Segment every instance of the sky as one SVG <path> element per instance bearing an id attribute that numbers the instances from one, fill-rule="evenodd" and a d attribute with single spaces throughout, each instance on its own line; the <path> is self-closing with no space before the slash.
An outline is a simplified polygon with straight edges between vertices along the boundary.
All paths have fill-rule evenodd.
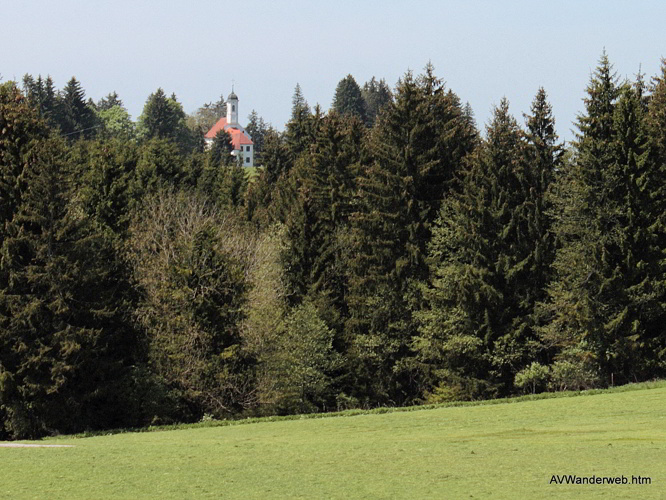
<path id="1" fill-rule="evenodd" d="M 253 110 L 281 131 L 290 117 L 292 96 L 297 82 L 310 105 L 320 104 L 325 111 L 330 107 L 337 83 L 350 73 L 361 86 L 372 77 L 384 78 L 391 87 L 409 70 L 418 75 L 430 60 L 437 76 L 465 102 L 469 102 L 482 131 L 492 115 L 493 108 L 506 96 L 513 114 L 521 124 L 539 87 L 544 86 L 553 108 L 558 133 L 562 139 L 572 140 L 576 115 L 581 112 L 586 87 L 604 49 L 620 78 L 634 79 L 640 68 L 648 78 L 660 72 L 661 58 L 666 56 L 666 2 L 654 0 L 578 0 L 574 1 L 430 0 L 241 1 L 213 0 L 94 0 L 0 0 L 0 74 L 2 81 L 21 80 L 24 74 L 51 76 L 59 89 L 74 75 L 90 98 L 96 101 L 115 90 L 135 120 L 140 114 L 148 96 L 161 86 L 168 95 L 174 92 L 188 114 L 230 92 L 233 83 L 242 118 Z"/>

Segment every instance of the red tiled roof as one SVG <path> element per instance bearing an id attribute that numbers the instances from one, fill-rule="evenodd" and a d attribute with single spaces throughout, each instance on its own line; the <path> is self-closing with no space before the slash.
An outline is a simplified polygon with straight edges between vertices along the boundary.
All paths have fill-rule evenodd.
<path id="1" fill-rule="evenodd" d="M 253 145 L 253 142 L 246 133 L 238 129 L 231 128 L 226 131 L 231 135 L 234 150 L 238 150 L 241 149 L 241 145 Z"/>
<path id="2" fill-rule="evenodd" d="M 253 142 L 245 132 L 235 128 L 227 128 L 227 132 L 231 135 L 232 142 L 234 150 L 238 150 L 241 149 L 241 145 L 253 145 Z M 227 122 L 226 118 L 222 118 L 205 134 L 205 138 L 210 139 L 214 139 L 216 135 L 220 130 L 224 130 L 227 125 Z"/>
<path id="3" fill-rule="evenodd" d="M 222 117 L 205 135 L 205 138 L 214 139 L 216 134 L 221 130 L 227 125 L 227 122 L 226 117 Z"/>

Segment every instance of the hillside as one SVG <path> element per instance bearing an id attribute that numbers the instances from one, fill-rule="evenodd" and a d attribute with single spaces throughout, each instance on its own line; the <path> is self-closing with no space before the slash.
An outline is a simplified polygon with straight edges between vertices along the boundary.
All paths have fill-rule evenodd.
<path id="1" fill-rule="evenodd" d="M 514 404 L 490 404 L 326 418 L 258 422 L 246 425 L 213 426 L 158 432 L 129 433 L 87 438 L 65 437 L 38 442 L 42 444 L 75 445 L 71 448 L 0 448 L 0 461 L 4 464 L 0 498 L 39 498 L 62 499 L 91 498 L 149 498 L 172 499 L 195 498 L 641 498 L 665 498 L 666 464 L 666 383 L 662 382 L 592 395 L 518 402 Z M 550 484 L 554 476 L 568 475 L 628 478 L 628 485 L 582 485 Z M 631 484 L 632 476 L 649 478 L 650 484 Z"/>

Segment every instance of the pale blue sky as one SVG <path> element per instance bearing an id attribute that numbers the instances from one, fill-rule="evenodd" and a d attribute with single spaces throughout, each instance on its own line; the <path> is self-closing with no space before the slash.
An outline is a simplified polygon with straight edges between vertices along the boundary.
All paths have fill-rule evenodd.
<path id="1" fill-rule="evenodd" d="M 447 86 L 472 105 L 480 128 L 487 122 L 493 106 L 505 95 L 520 122 L 539 86 L 546 88 L 556 116 L 558 133 L 569 140 L 576 113 L 581 111 L 584 91 L 604 46 L 619 76 L 633 78 L 640 66 L 649 78 L 659 71 L 661 57 L 666 55 L 666 2 L 641 0 L 515 1 L 393 1 L 337 0 L 333 1 L 269 0 L 265 1 L 103 0 L 0 0 L 0 30 L 3 42 L 0 52 L 0 73 L 4 80 L 20 79 L 25 73 L 51 75 L 59 89 L 74 75 L 81 82 L 89 98 L 98 99 L 116 90 L 136 120 L 148 95 L 161 86 L 168 94 L 175 92 L 187 112 L 230 92 L 233 79 L 243 119 L 253 109 L 280 129 L 289 118 L 294 87 L 299 82 L 309 103 L 329 108 L 337 82 L 350 72 L 360 85 L 375 75 L 393 85 L 409 68 L 418 74 L 430 59 Z"/>

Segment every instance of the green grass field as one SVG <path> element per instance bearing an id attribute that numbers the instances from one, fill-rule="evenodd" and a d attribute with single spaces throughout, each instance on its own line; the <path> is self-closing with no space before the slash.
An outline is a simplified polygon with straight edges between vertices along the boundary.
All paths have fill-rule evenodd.
<path id="1" fill-rule="evenodd" d="M 38 442 L 42 444 L 71 444 L 73 448 L 0 448 L 0 499 L 51 499 L 338 498 L 406 498 L 413 499 L 504 498 L 509 499 L 584 498 L 666 499 L 666 383 L 660 382 L 592 395 L 506 403 L 321 418 L 310 418 L 152 432 L 128 433 L 83 438 L 63 437 Z M 627 476 L 628 485 L 549 485 L 553 475 Z M 650 477 L 651 484 L 631 484 L 632 476 Z"/>

